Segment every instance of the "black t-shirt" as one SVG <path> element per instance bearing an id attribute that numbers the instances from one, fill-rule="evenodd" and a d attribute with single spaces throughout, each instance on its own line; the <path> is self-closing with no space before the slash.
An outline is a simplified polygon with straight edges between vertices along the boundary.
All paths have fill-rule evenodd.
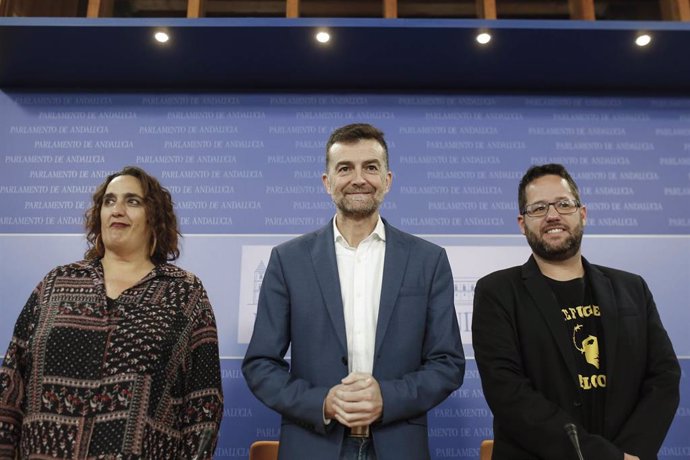
<path id="1" fill-rule="evenodd" d="M 568 340 L 571 345 L 577 368 L 580 388 L 583 401 L 584 419 L 584 425 L 588 432 L 594 434 L 603 434 L 603 428 L 607 378 L 603 330 L 601 319 L 601 311 L 594 301 L 590 287 L 585 277 L 567 281 L 557 281 L 546 277 L 548 282 L 557 298 L 568 333 Z"/>

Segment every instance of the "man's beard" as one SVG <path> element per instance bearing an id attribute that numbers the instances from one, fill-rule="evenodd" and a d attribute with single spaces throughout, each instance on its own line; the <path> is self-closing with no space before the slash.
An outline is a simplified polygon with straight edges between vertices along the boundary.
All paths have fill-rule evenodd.
<path id="1" fill-rule="evenodd" d="M 383 200 L 383 196 L 378 191 L 374 190 L 373 194 L 369 195 L 365 200 L 359 201 L 349 199 L 346 193 L 340 196 L 338 200 L 334 200 L 335 205 L 342 215 L 349 218 L 358 219 L 369 217 L 375 214 L 378 210 L 380 205 Z M 365 192 L 365 189 L 354 188 L 348 192 Z"/>
<path id="2" fill-rule="evenodd" d="M 572 257 L 577 254 L 580 248 L 583 235 L 583 227 L 581 223 L 575 227 L 566 240 L 561 244 L 555 247 L 546 243 L 544 239 L 540 237 L 538 233 L 534 233 L 525 226 L 525 235 L 529 245 L 535 254 L 545 260 L 552 261 L 563 261 Z"/>
<path id="3" fill-rule="evenodd" d="M 359 218 L 364 218 L 369 217 L 377 212 L 380 203 L 375 199 L 368 200 L 365 202 L 359 202 L 354 205 L 344 196 L 341 199 L 335 202 L 336 207 L 345 217 L 358 219 Z"/>

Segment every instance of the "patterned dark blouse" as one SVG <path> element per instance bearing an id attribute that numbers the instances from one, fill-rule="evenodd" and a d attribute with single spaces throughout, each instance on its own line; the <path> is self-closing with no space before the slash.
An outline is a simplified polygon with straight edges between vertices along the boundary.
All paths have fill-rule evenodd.
<path id="1" fill-rule="evenodd" d="M 0 459 L 22 458 L 43 459 L 191 459 L 204 450 L 198 458 L 211 458 L 216 442 L 223 406 L 216 324 L 211 306 L 200 280 L 190 273 L 170 264 L 157 265 L 145 278 L 114 300 L 106 298 L 102 265 L 98 260 L 79 262 L 59 267 L 50 272 L 34 290 L 20 315 L 0 373 Z"/>

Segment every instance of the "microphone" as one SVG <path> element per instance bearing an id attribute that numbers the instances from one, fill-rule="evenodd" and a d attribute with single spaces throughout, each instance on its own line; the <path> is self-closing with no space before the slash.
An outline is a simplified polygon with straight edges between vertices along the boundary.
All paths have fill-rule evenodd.
<path id="1" fill-rule="evenodd" d="M 577 454 L 579 460 L 584 460 L 580 446 L 577 431 L 576 425 L 572 423 L 568 423 L 563 426 L 565 431 L 573 445 Z"/>
<path id="2" fill-rule="evenodd" d="M 202 433 L 200 437 L 199 444 L 197 451 L 192 460 L 199 460 L 203 458 L 209 446 L 212 436 L 213 430 L 206 428 Z"/>

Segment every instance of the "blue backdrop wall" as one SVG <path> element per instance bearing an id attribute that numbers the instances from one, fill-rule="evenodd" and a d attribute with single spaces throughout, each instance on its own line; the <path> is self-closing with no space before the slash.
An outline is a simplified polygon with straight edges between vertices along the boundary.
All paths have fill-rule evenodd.
<path id="1" fill-rule="evenodd" d="M 55 265 L 79 259 L 84 252 L 83 215 L 95 187 L 111 172 L 125 165 L 139 165 L 158 177 L 172 192 L 184 236 L 181 266 L 198 274 L 207 288 L 218 318 L 226 407 L 216 458 L 246 458 L 252 440 L 278 438 L 280 418 L 255 400 L 246 387 L 239 368 L 253 325 L 258 290 L 271 246 L 325 224 L 335 212 L 321 184 L 325 141 L 332 128 L 355 121 L 371 122 L 388 133 L 394 182 L 381 213 L 394 225 L 445 246 L 456 278 L 456 308 L 469 365 L 464 385 L 430 413 L 431 458 L 477 458 L 481 439 L 492 438 L 491 415 L 484 400 L 472 350 L 470 329 L 474 283 L 487 272 L 524 262 L 530 253 L 516 225 L 518 180 L 531 163 L 561 162 L 571 169 L 590 212 L 583 251 L 590 261 L 639 273 L 649 282 L 683 368 L 680 409 L 660 454 L 661 459 L 690 458 L 690 334 L 690 98 L 600 97 L 525 95 L 305 94 L 0 92 L 0 327 L 0 349 L 8 344 L 14 321 L 36 283 Z"/>

